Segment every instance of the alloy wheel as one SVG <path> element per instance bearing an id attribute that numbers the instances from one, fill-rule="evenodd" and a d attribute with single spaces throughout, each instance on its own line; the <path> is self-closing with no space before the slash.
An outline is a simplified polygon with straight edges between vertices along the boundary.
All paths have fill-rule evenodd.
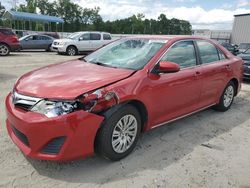
<path id="1" fill-rule="evenodd" d="M 73 56 L 76 54 L 76 50 L 73 48 L 69 48 L 68 51 L 68 55 Z"/>
<path id="2" fill-rule="evenodd" d="M 9 53 L 9 49 L 6 45 L 2 44 L 0 46 L 0 55 L 4 56 L 8 54 Z"/>
<path id="3" fill-rule="evenodd" d="M 117 153 L 123 153 L 127 151 L 133 144 L 135 140 L 137 133 L 138 130 L 137 129 L 138 125 L 136 124 L 138 123 L 134 115 L 125 115 L 119 120 L 114 128 L 112 135 L 112 146 L 113 150 Z"/>
<path id="4" fill-rule="evenodd" d="M 229 85 L 226 90 L 224 94 L 223 101 L 225 107 L 229 107 L 231 104 L 233 100 L 234 96 L 234 87 L 231 85 Z"/>

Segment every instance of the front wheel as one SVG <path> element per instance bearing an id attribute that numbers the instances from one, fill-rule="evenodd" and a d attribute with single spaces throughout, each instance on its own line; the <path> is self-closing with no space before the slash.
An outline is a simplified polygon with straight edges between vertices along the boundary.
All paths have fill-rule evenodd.
<path id="1" fill-rule="evenodd" d="M 105 120 L 103 125 L 99 131 L 97 138 L 96 147 L 97 153 L 101 154 L 104 157 L 114 161 L 120 160 L 130 154 L 133 150 L 137 143 L 141 128 L 141 120 L 140 115 L 138 111 L 134 106 L 130 105 L 125 105 L 117 111 L 113 113 L 110 117 Z"/>
<path id="2" fill-rule="evenodd" d="M 220 96 L 220 100 L 219 102 L 215 107 L 216 110 L 221 111 L 223 112 L 228 110 L 231 106 L 233 102 L 235 95 L 236 88 L 234 83 L 231 81 L 230 81 L 224 90 L 221 97 Z"/>
<path id="3" fill-rule="evenodd" d="M 77 51 L 76 47 L 73 46 L 69 46 L 66 51 L 67 55 L 72 56 L 73 56 L 77 55 Z"/>

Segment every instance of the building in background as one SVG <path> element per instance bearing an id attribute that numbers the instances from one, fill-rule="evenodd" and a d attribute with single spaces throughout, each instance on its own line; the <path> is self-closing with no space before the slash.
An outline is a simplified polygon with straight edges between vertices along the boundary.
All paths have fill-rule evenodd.
<path id="1" fill-rule="evenodd" d="M 232 33 L 232 43 L 239 45 L 241 43 L 250 43 L 250 14 L 242 14 L 238 15 L 235 15 Z"/>
<path id="2" fill-rule="evenodd" d="M 201 29 L 195 29 L 197 30 L 192 30 L 192 34 L 195 36 L 200 36 L 208 38 L 219 41 L 220 42 L 225 42 L 230 43 L 231 41 L 230 42 L 231 36 L 231 32 L 232 34 L 231 30 L 217 30 Z"/>

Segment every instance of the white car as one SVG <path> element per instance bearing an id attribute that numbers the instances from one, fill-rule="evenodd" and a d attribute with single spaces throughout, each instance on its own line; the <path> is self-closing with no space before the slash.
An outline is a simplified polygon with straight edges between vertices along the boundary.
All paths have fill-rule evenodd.
<path id="1" fill-rule="evenodd" d="M 52 49 L 60 54 L 65 53 L 71 56 L 73 56 L 79 53 L 80 52 L 84 52 L 93 51 L 111 42 L 112 40 L 110 33 L 100 32 L 76 32 L 67 37 L 68 38 L 54 40 L 53 44 L 52 45 Z"/>

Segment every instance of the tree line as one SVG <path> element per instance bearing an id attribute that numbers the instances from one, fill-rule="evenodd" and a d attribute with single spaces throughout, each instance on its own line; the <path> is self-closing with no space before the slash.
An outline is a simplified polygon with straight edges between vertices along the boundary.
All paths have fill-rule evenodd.
<path id="1" fill-rule="evenodd" d="M 21 4 L 16 7 L 16 10 L 22 12 L 38 13 L 46 15 L 55 16 L 63 18 L 65 22 L 64 25 L 64 32 L 71 32 L 87 30 L 92 31 L 92 30 L 103 31 L 109 32 L 115 34 L 172 34 L 177 35 L 181 34 L 182 35 L 191 34 L 191 25 L 188 21 L 176 19 L 177 18 L 168 19 L 165 14 L 161 13 L 158 19 L 149 19 L 145 18 L 144 14 L 139 13 L 135 15 L 131 16 L 127 18 L 110 21 L 104 21 L 99 13 L 100 9 L 99 7 L 91 8 L 83 8 L 70 0 L 56 0 L 52 1 L 46 0 L 26 0 L 26 4 Z M 4 11 L 4 7 L 0 4 L 0 17 L 2 16 Z M 54 25 L 52 25 L 52 29 L 56 27 L 54 23 Z"/>

